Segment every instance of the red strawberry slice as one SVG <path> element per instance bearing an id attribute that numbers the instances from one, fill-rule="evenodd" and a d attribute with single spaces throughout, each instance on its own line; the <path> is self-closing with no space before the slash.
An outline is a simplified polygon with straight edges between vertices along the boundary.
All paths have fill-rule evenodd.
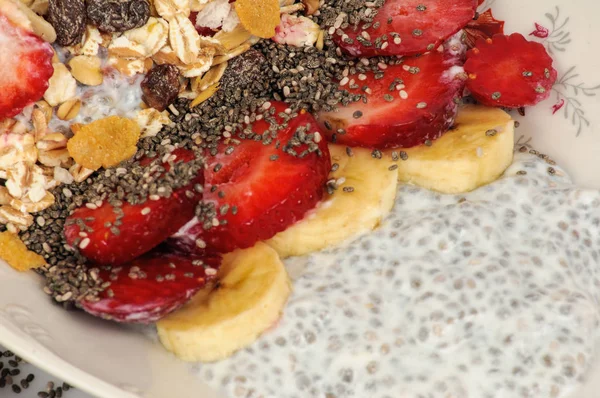
<path id="1" fill-rule="evenodd" d="M 100 294 L 98 301 L 83 300 L 79 303 L 85 311 L 93 315 L 118 322 L 137 323 L 153 323 L 183 305 L 197 292 L 207 284 L 216 278 L 217 270 L 220 264 L 220 258 L 216 256 L 186 256 L 158 251 L 153 251 L 118 268 L 102 267 L 99 274 L 103 281 L 110 282 L 110 286 Z"/>
<path id="2" fill-rule="evenodd" d="M 203 173 L 200 174 L 187 186 L 174 190 L 170 197 L 162 197 L 157 200 L 149 199 L 143 203 L 133 205 L 124 200 L 121 207 L 122 215 L 119 219 L 117 211 L 110 203 L 104 202 L 98 209 L 93 203 L 90 207 L 84 206 L 74 211 L 72 215 L 67 218 L 64 231 L 68 244 L 79 249 L 84 256 L 95 263 L 103 265 L 117 265 L 125 263 L 149 251 L 158 245 L 175 232 L 194 216 L 195 208 L 201 199 L 202 195 L 194 190 L 194 184 L 202 184 L 204 180 Z M 191 161 L 194 157 L 192 152 L 182 149 L 178 149 L 172 153 L 177 156 L 176 161 Z"/>
<path id="3" fill-rule="evenodd" d="M 505 21 L 495 19 L 490 8 L 483 13 L 479 14 L 478 18 L 468 23 L 464 29 L 465 35 L 465 42 L 469 48 L 475 47 L 477 40 L 491 38 L 496 34 L 504 34 L 504 29 Z"/>
<path id="4" fill-rule="evenodd" d="M 33 34 L 14 24 L 4 15 L 0 13 L 0 63 L 2 72 L 0 74 L 0 120 L 12 117 L 21 112 L 24 107 L 40 99 L 48 88 L 49 80 L 53 73 L 52 61 L 53 53 L 52 46 Z"/>
<path id="5" fill-rule="evenodd" d="M 237 248 L 251 247 L 257 242 L 271 237 L 302 218 L 306 212 L 314 207 L 322 197 L 331 164 L 328 149 L 315 120 L 309 113 L 302 111 L 289 121 L 286 127 L 278 131 L 272 143 L 265 145 L 262 139 L 258 141 L 243 139 L 229 155 L 224 144 L 216 157 L 209 158 L 205 176 L 204 202 L 215 206 L 216 216 L 222 225 L 205 230 L 203 224 L 210 226 L 211 218 L 203 220 L 194 219 L 169 240 L 173 246 L 188 252 L 201 252 L 205 245 L 207 250 L 225 253 Z M 257 136 L 268 133 L 269 124 L 263 119 L 249 125 Z M 279 124 L 283 120 L 278 114 L 287 108 L 284 103 L 275 103 L 271 106 L 276 110 L 274 117 Z M 318 134 L 310 146 L 314 152 L 303 153 L 310 145 L 300 143 L 308 134 Z M 285 149 L 295 152 L 297 156 L 288 153 Z M 290 142 L 299 146 L 289 146 Z"/>
<path id="6" fill-rule="evenodd" d="M 348 27 L 343 30 L 343 34 L 336 33 L 334 39 L 343 50 L 353 56 L 360 56 L 369 57 L 381 55 L 414 55 L 435 49 L 445 40 L 460 30 L 474 17 L 477 6 L 477 0 L 387 0 L 380 9 L 371 23 Z"/>
<path id="7" fill-rule="evenodd" d="M 317 116 L 329 140 L 346 145 L 373 148 L 412 147 L 439 138 L 452 124 L 457 111 L 457 100 L 461 96 L 465 78 L 462 67 L 460 67 L 461 57 L 448 51 L 441 52 L 437 50 L 419 57 L 407 58 L 400 65 L 390 65 L 385 69 L 383 78 L 375 79 L 374 72 L 348 76 L 349 81 L 342 87 L 353 93 L 365 95 L 368 102 L 358 101 L 345 106 L 339 105 L 335 111 L 321 113 Z M 360 88 L 350 88 L 357 84 Z"/>
<path id="8" fill-rule="evenodd" d="M 552 88 L 557 78 L 557 71 L 552 67 L 553 61 L 542 44 L 535 42 L 528 41 L 521 34 L 515 33 L 508 36 L 500 34 L 494 35 L 492 39 L 479 40 L 474 48 L 467 53 L 467 60 L 465 64 L 465 70 L 468 74 L 467 88 L 471 91 L 474 98 L 485 105 L 515 108 L 534 105 L 549 97 Z"/>

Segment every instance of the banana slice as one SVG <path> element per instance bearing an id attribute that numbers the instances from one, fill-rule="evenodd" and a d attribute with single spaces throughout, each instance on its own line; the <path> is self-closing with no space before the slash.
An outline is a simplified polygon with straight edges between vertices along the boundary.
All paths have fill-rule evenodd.
<path id="1" fill-rule="evenodd" d="M 219 285 L 211 289 L 206 289 L 198 294 L 185 306 L 157 323 L 158 334 L 161 342 L 169 350 L 183 360 L 209 362 L 221 360 L 254 342 L 260 334 L 271 327 L 276 323 L 291 292 L 291 284 L 283 264 L 274 250 L 261 242 L 249 249 L 236 251 L 224 256 L 220 271 Z"/>
<path id="2" fill-rule="evenodd" d="M 329 145 L 332 163 L 337 163 L 340 167 L 330 175 L 337 180 L 339 187 L 332 195 L 326 198 L 310 213 L 303 219 L 266 242 L 278 252 L 281 257 L 296 256 L 320 250 L 343 241 L 349 238 L 376 228 L 393 206 L 397 189 L 397 171 L 392 168 L 393 162 L 383 159 L 374 159 L 369 149 L 353 148 L 351 157 L 347 155 L 345 146 Z"/>
<path id="3" fill-rule="evenodd" d="M 512 162 L 514 147 L 514 123 L 510 115 L 500 109 L 481 106 L 469 105 L 460 109 L 455 124 L 456 128 L 446 133 L 429 147 L 423 146 L 405 149 L 408 159 L 398 161 L 399 178 L 401 182 L 411 183 L 425 188 L 445 193 L 461 193 L 470 191 L 496 180 Z"/>

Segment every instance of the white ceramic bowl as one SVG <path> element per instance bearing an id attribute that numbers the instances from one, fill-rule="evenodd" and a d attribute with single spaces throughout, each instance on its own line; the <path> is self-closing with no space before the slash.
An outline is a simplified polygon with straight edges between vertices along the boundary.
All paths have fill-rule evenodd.
<path id="1" fill-rule="evenodd" d="M 93 318 L 83 313 L 67 312 L 52 304 L 41 290 L 41 279 L 32 273 L 22 274 L 13 271 L 7 266 L 0 263 L 0 343 L 36 365 L 64 380 L 96 396 L 113 398 L 152 397 L 217 397 L 215 393 L 189 373 L 189 365 L 177 360 L 151 338 L 135 330 Z M 553 54 L 560 79 L 549 100 L 528 111 L 517 131 L 517 137 L 524 141 L 529 139 L 536 148 L 550 155 L 572 175 L 577 183 L 583 186 L 600 188 L 600 72 L 600 24 L 596 23 L 600 12 L 600 4 L 595 0 L 558 0 L 551 2 L 544 0 L 487 0 L 481 7 L 492 6 L 496 17 L 506 21 L 506 32 L 519 32 L 528 35 L 537 29 L 548 28 L 548 37 L 542 38 L 530 37 L 544 43 Z M 576 394 L 576 398 L 596 398 L 600 389 L 600 361 L 584 390 Z"/>

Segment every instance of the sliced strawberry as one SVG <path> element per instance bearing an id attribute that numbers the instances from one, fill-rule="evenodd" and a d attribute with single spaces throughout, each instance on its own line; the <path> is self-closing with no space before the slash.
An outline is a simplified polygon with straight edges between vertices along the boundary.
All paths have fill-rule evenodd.
<path id="1" fill-rule="evenodd" d="M 292 118 L 285 128 L 278 131 L 275 139 L 267 145 L 260 141 L 243 139 L 229 155 L 223 144 L 217 156 L 208 159 L 209 164 L 206 170 L 204 202 L 213 205 L 221 225 L 205 230 L 203 224 L 211 225 L 211 218 L 203 220 L 194 219 L 169 240 L 175 247 L 188 252 L 201 252 L 205 245 L 209 251 L 228 252 L 234 249 L 251 247 L 257 242 L 271 237 L 302 218 L 307 211 L 315 206 L 321 198 L 330 168 L 329 152 L 325 140 L 317 138 L 310 145 L 315 152 L 303 153 L 310 146 L 298 142 L 298 135 L 305 136 L 302 130 L 311 135 L 320 131 L 315 119 L 308 113 L 301 111 L 299 115 Z M 257 135 L 268 134 L 269 124 L 264 119 L 251 124 L 252 131 Z M 278 114 L 286 109 L 286 104 L 275 102 L 272 106 L 277 111 L 274 118 L 280 123 L 282 119 Z M 285 149 L 296 152 L 297 156 L 290 155 Z M 288 146 L 297 141 L 298 146 Z"/>
<path id="2" fill-rule="evenodd" d="M 320 113 L 318 117 L 329 140 L 345 145 L 375 148 L 412 147 L 440 137 L 452 124 L 457 111 L 457 99 L 461 96 L 465 77 L 461 66 L 461 57 L 446 51 L 441 52 L 437 50 L 419 57 L 407 58 L 399 65 L 390 65 L 385 69 L 383 78 L 375 79 L 374 72 L 348 76 L 349 80 L 343 87 L 352 93 L 365 95 L 368 102 L 359 101 L 351 103 L 347 106 L 339 105 L 336 111 Z M 351 88 L 355 84 L 361 88 Z"/>
<path id="3" fill-rule="evenodd" d="M 79 303 L 85 311 L 93 315 L 118 322 L 139 323 L 149 323 L 154 322 L 183 305 L 197 292 L 209 282 L 215 279 L 220 262 L 220 258 L 216 256 L 186 256 L 158 251 L 154 251 L 117 268 L 105 267 L 100 268 L 99 277 L 106 282 L 110 282 L 110 286 L 100 294 L 98 301 L 83 300 Z"/>
<path id="4" fill-rule="evenodd" d="M 469 76 L 467 87 L 471 92 L 474 98 L 485 105 L 515 108 L 534 105 L 549 97 L 552 88 L 557 78 L 557 71 L 552 67 L 553 61 L 542 44 L 535 42 L 527 41 L 521 34 L 515 33 L 508 36 L 499 34 L 490 39 L 477 41 L 476 47 L 467 53 L 467 60 L 465 64 L 465 71 Z"/>
<path id="5" fill-rule="evenodd" d="M 2 72 L 0 76 L 0 120 L 14 116 L 21 112 L 24 107 L 40 99 L 48 88 L 49 80 L 53 73 L 52 61 L 53 53 L 51 45 L 24 29 L 14 24 L 4 15 L 0 12 L 0 63 Z"/>
<path id="6" fill-rule="evenodd" d="M 379 10 L 372 22 L 356 26 L 350 26 L 344 30 L 342 35 L 335 33 L 334 40 L 343 50 L 353 56 L 360 56 L 369 57 L 381 55 L 414 55 L 435 49 L 438 45 L 461 29 L 474 17 L 477 6 L 477 0 L 387 0 Z"/>
<path id="7" fill-rule="evenodd" d="M 491 38 L 497 34 L 504 34 L 504 27 L 505 21 L 495 19 L 490 8 L 483 13 L 482 13 L 474 20 L 468 23 L 464 29 L 465 35 L 465 42 L 469 48 L 475 47 L 477 40 Z"/>
<path id="8" fill-rule="evenodd" d="M 149 199 L 143 203 L 134 205 L 122 200 L 122 216 L 118 218 L 118 210 L 106 201 L 98 209 L 92 204 L 91 208 L 84 206 L 76 210 L 67 219 L 64 232 L 68 243 L 79 250 L 86 258 L 98 264 L 105 265 L 116 265 L 125 263 L 151 250 L 175 232 L 194 216 L 195 207 L 203 196 L 193 188 L 194 184 L 202 184 L 205 179 L 201 173 L 187 186 L 177 189 L 168 197 L 162 197 L 157 200 Z M 193 153 L 186 150 L 178 149 L 172 153 L 177 156 L 176 161 L 189 161 L 194 158 Z"/>

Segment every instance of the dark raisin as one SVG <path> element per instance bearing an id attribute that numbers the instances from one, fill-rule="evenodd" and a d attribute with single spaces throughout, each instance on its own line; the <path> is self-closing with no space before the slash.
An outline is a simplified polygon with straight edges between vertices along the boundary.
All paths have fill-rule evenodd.
<path id="1" fill-rule="evenodd" d="M 255 49 L 251 49 L 229 61 L 228 66 L 220 82 L 223 91 L 232 90 L 239 88 L 243 89 L 248 87 L 263 75 L 263 71 L 266 66 L 266 58 L 262 53 Z"/>
<path id="2" fill-rule="evenodd" d="M 146 24 L 150 15 L 150 8 L 148 0 L 87 0 L 87 18 L 102 31 L 107 32 L 123 32 L 131 29 L 138 28 Z"/>
<path id="3" fill-rule="evenodd" d="M 85 0 L 49 0 L 48 9 L 48 20 L 55 30 L 57 35 L 56 42 L 62 46 L 68 46 L 77 44 L 81 42 L 85 31 L 86 23 Z"/>
<path id="4" fill-rule="evenodd" d="M 160 111 L 164 111 L 169 105 L 175 101 L 179 93 L 180 84 L 179 81 L 179 71 L 176 66 L 168 64 L 154 66 L 148 73 L 141 84 L 142 92 L 142 99 L 147 105 Z"/>

